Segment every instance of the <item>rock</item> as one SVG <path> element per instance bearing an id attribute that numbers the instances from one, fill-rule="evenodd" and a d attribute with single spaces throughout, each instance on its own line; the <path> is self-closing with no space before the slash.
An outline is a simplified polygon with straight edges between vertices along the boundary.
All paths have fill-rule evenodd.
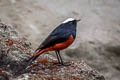
<path id="1" fill-rule="evenodd" d="M 30 55 L 33 51 L 29 42 L 27 42 L 27 39 L 19 37 L 18 33 L 14 29 L 13 27 L 5 25 L 6 24 L 0 23 L 0 75 L 1 73 L 0 78 L 2 80 L 105 80 L 103 76 L 97 71 L 88 66 L 83 60 L 78 61 L 76 60 L 66 62 L 72 65 L 68 66 L 60 66 L 53 64 L 57 62 L 55 58 L 47 54 L 44 54 L 39 57 L 40 58 L 36 60 L 36 62 L 31 65 L 27 61 L 30 57 Z"/>

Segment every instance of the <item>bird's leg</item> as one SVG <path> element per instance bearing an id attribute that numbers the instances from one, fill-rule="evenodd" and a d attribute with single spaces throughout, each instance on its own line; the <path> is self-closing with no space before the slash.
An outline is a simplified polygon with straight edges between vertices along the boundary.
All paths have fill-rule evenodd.
<path id="1" fill-rule="evenodd" d="M 61 55 L 60 56 L 60 51 L 58 51 L 58 53 L 60 60 L 60 64 L 64 66 L 69 66 L 72 65 L 68 63 L 63 61 Z"/>
<path id="2" fill-rule="evenodd" d="M 58 62 L 58 64 L 56 65 L 61 66 L 69 66 L 70 64 L 65 63 L 67 64 L 64 63 L 60 54 L 60 51 L 55 51 L 57 56 Z"/>
<path id="3" fill-rule="evenodd" d="M 61 63 L 60 60 L 58 53 L 58 51 L 55 51 L 58 61 L 59 65 Z"/>
<path id="4" fill-rule="evenodd" d="M 63 65 L 64 65 L 64 63 L 60 54 L 60 51 L 56 51 L 58 52 L 58 55 L 60 59 L 60 64 Z"/>

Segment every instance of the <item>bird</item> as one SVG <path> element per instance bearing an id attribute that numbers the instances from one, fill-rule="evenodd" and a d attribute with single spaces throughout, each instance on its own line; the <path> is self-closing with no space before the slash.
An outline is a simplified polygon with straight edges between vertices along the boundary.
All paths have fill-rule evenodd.
<path id="1" fill-rule="evenodd" d="M 78 20 L 74 18 L 69 18 L 64 21 L 51 32 L 48 36 L 40 45 L 35 51 L 32 55 L 32 57 L 30 57 L 29 61 L 33 61 L 32 62 L 37 58 L 43 53 L 50 51 L 55 51 L 57 57 L 58 63 L 58 64 L 63 65 L 65 65 L 60 54 L 60 51 L 67 48 L 68 47 L 73 43 L 76 37 L 77 26 L 77 22 L 78 22 L 82 19 L 78 19 Z"/>

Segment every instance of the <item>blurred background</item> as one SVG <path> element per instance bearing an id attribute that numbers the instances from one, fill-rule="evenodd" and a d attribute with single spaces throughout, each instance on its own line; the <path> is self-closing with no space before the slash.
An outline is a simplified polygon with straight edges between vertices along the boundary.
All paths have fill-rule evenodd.
<path id="1" fill-rule="evenodd" d="M 66 19 L 70 17 L 76 18 L 77 19 L 81 19 L 81 22 L 78 23 L 77 32 L 77 37 L 74 43 L 67 49 L 62 51 L 61 54 L 65 61 L 66 60 L 80 60 L 82 59 L 93 68 L 97 70 L 105 76 L 106 80 L 120 80 L 120 0 L 0 0 L 0 18 L 3 22 L 16 28 L 17 31 L 19 32 L 20 36 L 27 37 L 27 38 L 31 43 L 33 47 L 33 49 L 36 49 L 39 45 L 48 35 L 53 29 Z M 55 55 L 54 52 L 48 52 L 52 55 Z"/>

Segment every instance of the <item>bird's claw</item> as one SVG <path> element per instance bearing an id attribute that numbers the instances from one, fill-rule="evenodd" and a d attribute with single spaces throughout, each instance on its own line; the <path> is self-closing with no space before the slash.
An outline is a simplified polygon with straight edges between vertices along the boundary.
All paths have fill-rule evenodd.
<path id="1" fill-rule="evenodd" d="M 70 66 L 71 64 L 67 62 L 63 62 L 65 63 L 56 63 L 53 65 L 62 66 Z"/>

